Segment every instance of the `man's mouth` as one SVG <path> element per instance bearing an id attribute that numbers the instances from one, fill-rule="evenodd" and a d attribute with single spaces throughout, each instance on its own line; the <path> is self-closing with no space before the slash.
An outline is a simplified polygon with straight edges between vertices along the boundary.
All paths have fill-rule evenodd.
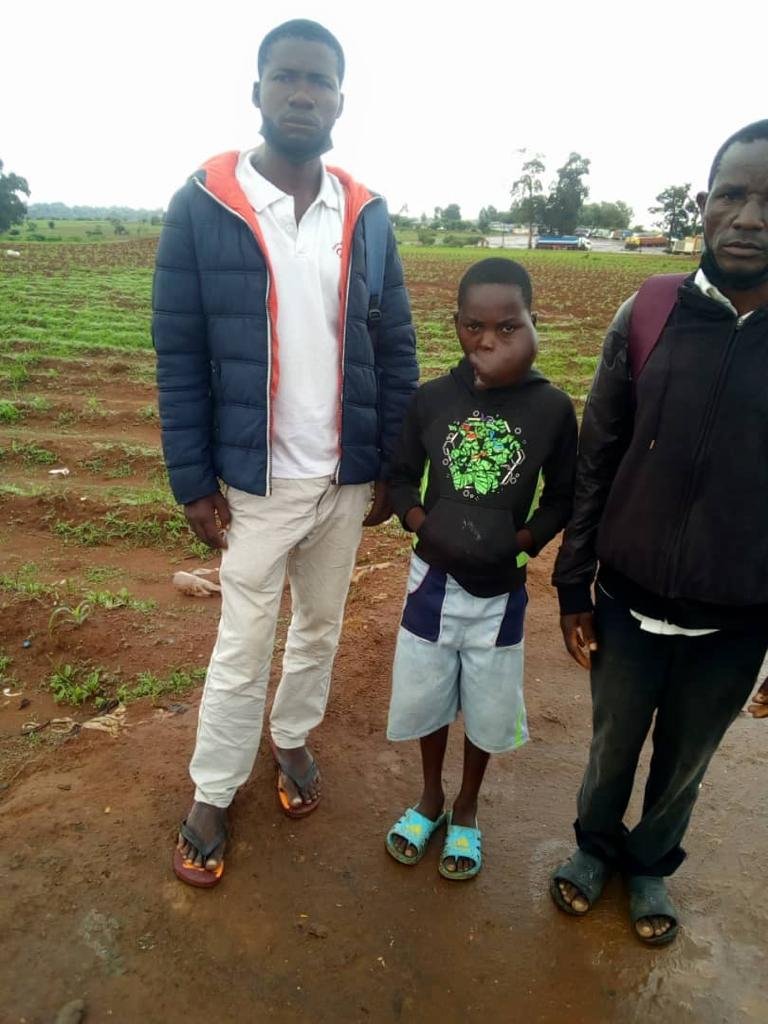
<path id="1" fill-rule="evenodd" d="M 765 254 L 765 248 L 754 242 L 750 241 L 734 239 L 721 244 L 721 249 L 731 254 L 741 256 L 749 256 L 755 254 Z"/>
<path id="2" fill-rule="evenodd" d="M 316 121 L 292 117 L 290 118 L 283 118 L 280 122 L 282 127 L 291 129 L 316 130 L 319 126 Z"/>

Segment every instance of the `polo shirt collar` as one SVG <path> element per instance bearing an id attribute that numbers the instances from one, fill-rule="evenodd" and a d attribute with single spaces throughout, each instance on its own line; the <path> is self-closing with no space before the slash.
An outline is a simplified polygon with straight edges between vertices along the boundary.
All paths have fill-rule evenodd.
<path id="1" fill-rule="evenodd" d="M 260 214 L 269 206 L 289 196 L 281 190 L 257 171 L 253 165 L 251 159 L 254 149 L 243 154 L 241 158 L 249 181 L 249 198 L 256 213 Z M 323 164 L 320 188 L 318 194 L 312 205 L 319 202 L 332 209 L 339 210 L 340 204 L 339 197 L 329 174 Z"/>

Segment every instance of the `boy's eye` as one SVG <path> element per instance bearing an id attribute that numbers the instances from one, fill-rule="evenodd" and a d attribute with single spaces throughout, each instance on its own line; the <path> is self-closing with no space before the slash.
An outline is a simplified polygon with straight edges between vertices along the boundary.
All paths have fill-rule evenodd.
<path id="1" fill-rule="evenodd" d="M 516 325 L 505 324 L 500 329 L 500 333 L 503 335 L 510 335 L 517 329 Z"/>
<path id="2" fill-rule="evenodd" d="M 467 322 L 464 326 L 466 330 L 471 332 L 475 332 L 481 329 L 481 325 L 476 322 Z"/>

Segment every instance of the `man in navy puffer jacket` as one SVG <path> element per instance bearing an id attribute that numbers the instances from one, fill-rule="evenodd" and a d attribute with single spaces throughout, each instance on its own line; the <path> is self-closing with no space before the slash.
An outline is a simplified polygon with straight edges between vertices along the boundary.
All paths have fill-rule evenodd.
<path id="1" fill-rule="evenodd" d="M 227 806 L 250 773 L 258 748 L 277 617 L 286 573 L 290 579 L 293 609 L 280 683 L 270 717 L 272 748 L 279 766 L 278 795 L 284 811 L 293 818 L 313 811 L 321 797 L 319 771 L 306 745 L 307 734 L 322 720 L 349 582 L 363 525 L 376 525 L 390 516 L 387 464 L 418 376 L 411 314 L 393 234 L 388 230 L 381 296 L 368 276 L 362 211 L 383 200 L 319 158 L 331 147 L 330 130 L 341 112 L 344 56 L 338 41 L 321 25 L 303 20 L 288 22 L 269 33 L 260 46 L 253 98 L 262 115 L 263 145 L 251 151 L 226 153 L 207 162 L 172 199 L 159 245 L 153 295 L 153 325 L 164 455 L 172 488 L 198 538 L 221 550 L 222 617 L 202 699 L 196 746 L 190 769 L 197 792 L 174 853 L 174 868 L 180 879 L 197 886 L 214 886 L 222 875 Z"/>

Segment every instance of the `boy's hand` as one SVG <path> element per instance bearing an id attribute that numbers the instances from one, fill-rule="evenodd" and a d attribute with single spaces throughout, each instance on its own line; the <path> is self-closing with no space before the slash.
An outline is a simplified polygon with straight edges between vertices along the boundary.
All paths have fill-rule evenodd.
<path id="1" fill-rule="evenodd" d="M 367 515 L 363 521 L 363 527 L 372 527 L 380 524 L 388 520 L 391 516 L 393 512 L 389 494 L 389 487 L 386 481 L 378 480 L 374 483 L 373 500 L 372 505 Z"/>
<path id="2" fill-rule="evenodd" d="M 421 506 L 413 506 L 406 514 L 404 518 L 405 524 L 412 532 L 417 533 L 423 524 L 426 518 L 425 509 Z"/>
<path id="3" fill-rule="evenodd" d="M 530 553 L 534 545 L 534 541 L 533 536 L 528 528 L 525 527 L 517 531 L 516 536 L 517 545 L 520 552 L 526 553 Z"/>
<path id="4" fill-rule="evenodd" d="M 593 612 L 582 612 L 561 616 L 560 623 L 567 651 L 582 668 L 589 669 L 591 664 L 591 654 L 598 649 L 594 629 Z"/>
<path id="5" fill-rule="evenodd" d="M 227 547 L 226 531 L 230 526 L 231 516 L 228 504 L 224 496 L 218 492 L 184 505 L 184 512 L 190 526 L 197 537 L 211 548 L 220 549 Z"/>
<path id="6" fill-rule="evenodd" d="M 768 718 L 768 678 L 766 678 L 761 685 L 753 697 L 752 702 L 748 708 L 749 713 L 755 718 Z"/>

